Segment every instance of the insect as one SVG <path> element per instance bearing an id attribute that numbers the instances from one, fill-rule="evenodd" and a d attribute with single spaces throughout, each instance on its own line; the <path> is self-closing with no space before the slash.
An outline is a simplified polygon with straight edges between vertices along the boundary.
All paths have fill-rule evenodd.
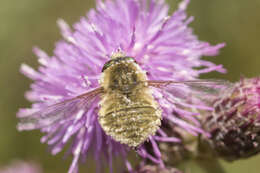
<path id="1" fill-rule="evenodd" d="M 149 136 L 154 135 L 161 125 L 162 116 L 162 112 L 159 105 L 153 96 L 152 89 L 153 87 L 160 90 L 160 92 L 165 92 L 170 95 L 170 99 L 178 105 L 190 101 L 193 97 L 204 102 L 213 98 L 229 86 L 228 82 L 220 80 L 197 80 L 180 82 L 172 81 L 156 81 L 148 80 L 146 73 L 141 68 L 135 60 L 131 57 L 126 56 L 120 53 L 117 53 L 111 56 L 111 60 L 105 63 L 102 70 L 102 75 L 100 81 L 100 87 L 71 99 L 49 106 L 44 109 L 22 118 L 18 125 L 18 129 L 31 129 L 47 126 L 58 121 L 61 121 L 71 115 L 74 115 L 76 110 L 82 110 L 87 111 L 93 101 L 98 97 L 100 98 L 100 107 L 98 115 L 98 120 L 102 128 L 106 134 L 111 136 L 114 140 L 132 147 L 137 147 L 150 137 Z"/>

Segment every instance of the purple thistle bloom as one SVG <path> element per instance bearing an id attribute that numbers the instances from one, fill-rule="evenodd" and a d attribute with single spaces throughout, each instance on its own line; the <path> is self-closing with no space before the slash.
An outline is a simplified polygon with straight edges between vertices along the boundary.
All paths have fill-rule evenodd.
<path id="1" fill-rule="evenodd" d="M 37 72 L 25 64 L 21 65 L 21 72 L 34 81 L 30 91 L 26 93 L 26 98 L 34 103 L 30 109 L 21 109 L 17 114 L 20 118 L 29 116 L 33 113 L 46 107 L 72 98 L 98 87 L 103 65 L 109 60 L 111 55 L 118 50 L 135 59 L 143 70 L 147 72 L 148 80 L 172 80 L 179 81 L 196 79 L 201 74 L 213 71 L 224 72 L 223 67 L 201 59 L 202 56 L 213 56 L 218 54 L 218 50 L 224 46 L 224 43 L 212 46 L 205 42 L 200 42 L 187 25 L 194 19 L 192 17 L 188 18 L 185 11 L 190 0 L 183 0 L 179 5 L 179 9 L 168 17 L 168 7 L 163 0 L 97 0 L 96 10 L 92 9 L 89 13 L 73 26 L 73 30 L 62 20 L 58 21 L 64 40 L 58 42 L 54 51 L 54 55 L 50 57 L 37 47 L 34 51 L 41 65 Z M 68 173 L 77 172 L 77 164 L 80 159 L 84 160 L 88 153 L 92 153 L 99 164 L 104 157 L 108 162 L 112 173 L 112 159 L 117 156 L 122 156 L 130 171 L 131 167 L 126 158 L 128 147 L 117 142 L 105 134 L 98 121 L 99 100 L 97 98 L 90 106 L 87 113 L 72 105 L 67 106 L 68 117 L 60 121 L 54 119 L 36 127 L 19 125 L 18 130 L 27 130 L 38 129 L 47 134 L 40 140 L 51 146 L 52 155 L 60 152 L 69 140 L 73 141 L 67 154 L 72 154 L 74 158 Z M 198 121 L 192 116 L 195 114 L 174 106 L 169 100 L 163 99 L 168 95 L 162 94 L 159 90 L 153 89 L 153 95 L 158 102 L 163 112 L 163 121 L 172 123 L 195 135 L 202 132 Z M 163 164 L 157 142 L 179 142 L 178 138 L 167 135 L 161 128 L 156 135 L 149 138 L 154 151 L 155 156 L 150 155 L 143 146 L 137 151 L 141 156 L 161 165 Z M 189 120 L 190 124 L 171 113 L 176 112 L 184 118 Z M 205 67 L 199 70 L 193 69 L 196 67 Z"/>
<path id="2" fill-rule="evenodd" d="M 207 116 L 205 118 L 203 125 L 205 130 L 211 134 L 210 138 L 203 138 L 209 145 L 213 152 L 222 158 L 231 161 L 237 160 L 243 158 L 247 158 L 255 155 L 260 152 L 260 137 L 259 139 L 260 131 L 260 78 L 253 78 L 249 79 L 242 79 L 234 84 L 234 86 L 221 95 L 214 103 L 214 110 Z"/>
<path id="3" fill-rule="evenodd" d="M 42 173 L 42 172 L 38 165 L 37 165 L 33 163 L 27 162 L 18 161 L 14 162 L 10 165 L 6 167 L 4 167 L 0 169 L 0 173 L 19 173 L 17 172 L 22 173 Z"/>

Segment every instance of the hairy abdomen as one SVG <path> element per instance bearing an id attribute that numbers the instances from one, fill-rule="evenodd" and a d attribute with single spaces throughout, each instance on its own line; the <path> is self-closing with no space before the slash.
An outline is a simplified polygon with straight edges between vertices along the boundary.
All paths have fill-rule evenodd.
<path id="1" fill-rule="evenodd" d="M 150 91 L 149 87 L 144 87 L 127 94 L 123 94 L 115 91 L 107 94 L 103 96 L 101 103 L 101 107 L 99 113 L 99 122 L 106 134 L 110 135 L 114 139 L 119 142 L 127 145 L 133 147 L 135 147 L 147 140 L 150 135 L 154 135 L 158 129 L 161 123 L 161 112 Z"/>

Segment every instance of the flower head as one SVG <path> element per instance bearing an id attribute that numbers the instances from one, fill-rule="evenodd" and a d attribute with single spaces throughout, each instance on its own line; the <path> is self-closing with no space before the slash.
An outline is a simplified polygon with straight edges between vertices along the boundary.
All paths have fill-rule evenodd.
<path id="1" fill-rule="evenodd" d="M 209 131 L 211 135 L 210 139 L 206 139 L 215 153 L 221 157 L 227 160 L 231 161 L 252 156 L 260 152 L 260 140 L 259 136 L 260 132 L 260 78 L 253 78 L 251 79 L 242 79 L 238 82 L 229 90 L 218 99 L 215 102 L 214 106 L 214 110 L 211 115 L 207 117 L 204 123 L 205 130 Z"/>
<path id="2" fill-rule="evenodd" d="M 33 163 L 27 162 L 17 161 L 15 162 L 14 162 L 10 165 L 6 167 L 0 169 L 0 173 L 19 173 L 17 172 L 22 173 L 40 173 L 42 172 L 39 167 L 39 166 Z"/>
<path id="3" fill-rule="evenodd" d="M 73 155 L 73 161 L 68 173 L 77 172 L 77 163 L 80 158 L 84 160 L 88 153 L 92 153 L 99 164 L 102 157 L 109 162 L 111 172 L 113 157 L 120 155 L 125 159 L 128 147 L 117 142 L 105 134 L 98 121 L 99 100 L 97 99 L 88 107 L 88 111 L 79 109 L 73 104 L 66 105 L 66 119 L 55 119 L 50 116 L 31 114 L 36 111 L 46 109 L 46 107 L 75 97 L 81 94 L 98 87 L 103 66 L 118 49 L 126 55 L 134 58 L 146 73 L 149 80 L 188 80 L 195 79 L 202 73 L 213 71 L 225 72 L 222 67 L 200 58 L 204 56 L 215 56 L 224 44 L 212 46 L 205 42 L 199 41 L 188 25 L 194 18 L 187 18 L 185 11 L 190 0 L 184 0 L 179 4 L 179 8 L 172 15 L 168 15 L 168 5 L 162 0 L 97 0 L 97 7 L 88 12 L 87 17 L 83 17 L 71 28 L 62 20 L 58 21 L 64 39 L 58 42 L 54 50 L 54 55 L 50 57 L 38 48 L 33 49 L 41 65 L 37 72 L 26 65 L 22 65 L 21 72 L 34 81 L 30 91 L 26 93 L 27 99 L 34 102 L 31 109 L 21 109 L 18 113 L 18 118 L 33 118 L 31 123 L 40 122 L 37 126 L 29 124 L 25 125 L 21 122 L 18 127 L 19 130 L 27 130 L 38 129 L 47 134 L 40 140 L 51 146 L 53 155 L 59 153 L 68 141 L 73 141 L 68 153 Z M 153 95 L 158 102 L 162 110 L 163 121 L 173 124 L 193 134 L 201 132 L 198 121 L 192 117 L 194 114 L 183 109 L 172 106 L 172 102 L 163 98 L 161 92 L 153 88 Z M 166 134 L 163 130 L 159 130 L 157 135 L 149 138 L 153 149 L 154 156 L 150 155 L 143 146 L 137 151 L 141 156 L 162 165 L 161 155 L 157 145 L 157 141 L 168 142 L 179 142 L 177 138 Z M 183 121 L 180 117 L 188 119 L 192 124 Z M 171 113 L 176 112 L 179 116 L 175 116 Z M 199 69 L 195 67 L 205 67 Z M 57 106 L 57 110 L 62 108 Z M 129 168 L 129 163 L 125 161 Z"/>

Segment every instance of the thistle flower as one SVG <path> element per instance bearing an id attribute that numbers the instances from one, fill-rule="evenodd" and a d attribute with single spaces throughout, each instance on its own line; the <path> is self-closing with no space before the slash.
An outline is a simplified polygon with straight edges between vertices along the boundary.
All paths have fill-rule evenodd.
<path id="1" fill-rule="evenodd" d="M 10 165 L 6 167 L 4 167 L 0 169 L 0 173 L 19 173 L 17 172 L 22 173 L 40 173 L 42 172 L 39 167 L 39 166 L 33 163 L 20 161 L 15 161 L 17 162 L 14 162 Z"/>
<path id="2" fill-rule="evenodd" d="M 97 0 L 96 10 L 93 9 L 70 29 L 68 25 L 62 20 L 58 21 L 64 40 L 59 41 L 56 45 L 52 58 L 38 48 L 34 49 L 35 54 L 39 57 L 38 61 L 41 65 L 37 72 L 25 64 L 21 65 L 21 72 L 34 81 L 30 91 L 26 93 L 26 98 L 34 103 L 31 109 L 21 109 L 18 113 L 18 118 L 30 117 L 35 112 L 52 105 L 77 96 L 99 86 L 99 81 L 103 65 L 108 61 L 115 51 L 119 50 L 126 55 L 134 58 L 146 73 L 149 80 L 190 80 L 195 79 L 201 74 L 216 70 L 220 72 L 225 72 L 221 65 L 216 65 L 200 58 L 204 56 L 215 56 L 224 44 L 212 46 L 205 42 L 199 41 L 188 26 L 193 19 L 184 13 L 190 0 L 184 0 L 179 4 L 179 8 L 172 15 L 168 16 L 168 5 L 162 0 L 104 0 Z M 92 153 L 99 165 L 103 159 L 108 161 L 111 172 L 112 170 L 112 161 L 115 156 L 122 156 L 130 171 L 130 166 L 126 158 L 128 147 L 117 142 L 105 134 L 98 122 L 98 105 L 99 101 L 97 98 L 87 111 L 74 110 L 78 107 L 67 106 L 68 117 L 59 121 L 50 118 L 38 126 L 28 126 L 18 125 L 18 130 L 27 130 L 38 129 L 47 134 L 40 141 L 50 145 L 52 154 L 56 154 L 60 152 L 69 140 L 73 141 L 67 154 L 73 154 L 73 161 L 68 173 L 77 172 L 77 164 L 80 159 L 85 160 L 87 153 Z M 153 88 L 153 95 L 158 102 L 163 112 L 163 121 L 174 124 L 195 135 L 202 132 L 192 113 L 173 106 L 169 100 L 164 99 L 161 93 Z M 163 130 L 159 130 L 157 135 L 149 137 L 153 150 L 154 156 L 150 155 L 143 146 L 138 150 L 139 156 L 149 159 L 158 164 L 163 165 L 157 143 L 158 141 L 167 142 L 179 142 L 176 137 L 166 135 Z M 176 112 L 193 123 L 190 124 L 171 113 Z M 43 117 L 34 114 L 34 119 Z M 205 67 L 199 69 L 195 67 Z"/>
<path id="3" fill-rule="evenodd" d="M 231 161 L 252 156 L 260 152 L 260 147 L 260 82 L 260 78 L 254 78 L 250 79 L 242 79 L 234 85 L 231 89 L 224 93 L 220 98 L 216 100 L 214 106 L 214 110 L 211 115 L 207 117 L 204 123 L 205 128 L 211 135 L 210 139 L 205 139 L 210 145 L 212 149 L 216 154 L 225 159 Z"/>

